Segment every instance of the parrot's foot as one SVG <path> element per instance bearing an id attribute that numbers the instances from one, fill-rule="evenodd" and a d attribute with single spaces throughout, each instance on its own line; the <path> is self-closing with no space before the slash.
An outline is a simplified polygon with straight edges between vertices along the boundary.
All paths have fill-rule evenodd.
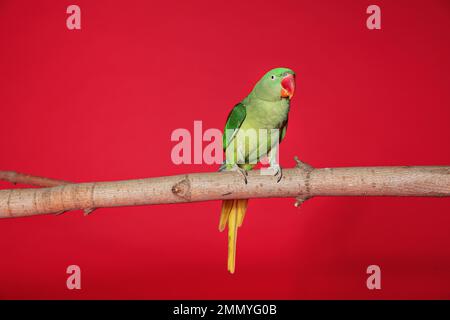
<path id="1" fill-rule="evenodd" d="M 231 167 L 229 167 L 225 170 L 237 172 L 241 173 L 244 178 L 245 185 L 246 183 L 247 185 L 247 180 L 248 172 L 244 169 L 240 167 L 236 164 L 235 164 Z"/>
<path id="2" fill-rule="evenodd" d="M 277 177 L 277 182 L 278 184 L 281 180 L 283 176 L 283 174 L 281 166 L 278 164 L 273 164 L 275 165 L 271 165 L 270 168 L 271 169 L 274 171 L 274 176 Z"/>

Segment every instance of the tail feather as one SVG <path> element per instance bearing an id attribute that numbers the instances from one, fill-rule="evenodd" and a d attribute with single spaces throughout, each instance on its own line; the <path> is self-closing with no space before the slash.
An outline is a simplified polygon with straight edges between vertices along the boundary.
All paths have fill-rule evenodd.
<path id="1" fill-rule="evenodd" d="M 222 232 L 225 228 L 228 221 L 229 216 L 232 209 L 233 208 L 234 200 L 225 200 L 222 202 L 222 206 L 219 224 L 219 231 Z"/>
<path id="2" fill-rule="evenodd" d="M 248 202 L 247 198 L 243 200 L 237 200 L 238 218 L 238 227 L 241 227 L 244 220 Z"/>
<path id="3" fill-rule="evenodd" d="M 222 210 L 220 218 L 219 226 L 219 230 L 223 231 L 226 225 L 228 224 L 228 270 L 231 274 L 235 272 L 236 249 L 237 235 L 237 229 L 241 226 L 244 219 L 248 201 L 247 199 L 238 199 L 236 200 L 227 200 L 223 201 L 222 206 Z"/>
<path id="4" fill-rule="evenodd" d="M 237 224 L 238 214 L 236 205 L 237 203 L 235 202 L 231 213 L 229 218 L 228 225 L 228 271 L 233 274 L 235 270 L 236 247 L 237 237 L 237 231 L 238 227 Z"/>

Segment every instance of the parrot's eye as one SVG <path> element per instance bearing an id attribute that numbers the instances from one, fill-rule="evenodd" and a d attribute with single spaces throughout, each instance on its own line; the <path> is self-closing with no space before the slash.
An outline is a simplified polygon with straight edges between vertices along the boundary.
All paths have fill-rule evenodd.
<path id="1" fill-rule="evenodd" d="M 273 80 L 275 80 L 276 76 L 275 78 L 275 75 L 272 75 L 271 78 Z"/>

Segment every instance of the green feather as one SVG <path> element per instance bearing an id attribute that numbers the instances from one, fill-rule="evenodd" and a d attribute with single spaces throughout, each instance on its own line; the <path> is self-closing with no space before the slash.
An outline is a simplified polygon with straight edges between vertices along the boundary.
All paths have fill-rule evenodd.
<path id="1" fill-rule="evenodd" d="M 246 117 L 246 112 L 244 104 L 238 102 L 234 107 L 228 116 L 223 136 L 223 149 L 225 150 L 236 134 L 238 129 L 240 128 L 243 122 Z"/>
<path id="2" fill-rule="evenodd" d="M 286 134 L 287 130 L 288 123 L 288 119 L 287 117 L 284 125 L 283 125 L 281 129 L 280 138 L 279 142 L 281 143 L 281 142 L 284 138 Z"/>

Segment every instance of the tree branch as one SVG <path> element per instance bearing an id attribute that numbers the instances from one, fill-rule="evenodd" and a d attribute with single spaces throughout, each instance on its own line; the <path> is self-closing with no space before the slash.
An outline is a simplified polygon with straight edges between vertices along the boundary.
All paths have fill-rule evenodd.
<path id="1" fill-rule="evenodd" d="M 241 175 L 235 172 L 223 172 L 201 173 L 123 181 L 83 183 L 71 183 L 64 181 L 10 173 L 0 172 L 0 179 L 16 182 L 41 185 L 56 185 L 48 188 L 16 189 L 0 190 L 0 218 L 19 217 L 81 209 L 108 207 L 182 203 L 213 200 L 258 198 L 285 197 L 297 198 L 297 205 L 309 198 L 316 196 L 411 196 L 450 197 L 450 166 L 364 167 L 330 168 L 315 169 L 299 160 L 296 167 L 283 170 L 283 177 L 279 184 L 272 175 L 264 175 L 258 170 L 249 172 L 247 185 Z"/>
<path id="2" fill-rule="evenodd" d="M 62 180 L 53 179 L 42 177 L 29 175 L 20 173 L 13 171 L 0 171 L 0 180 L 6 181 L 15 184 L 24 184 L 42 187 L 52 187 L 65 184 L 69 184 L 73 182 Z"/>
<path id="3" fill-rule="evenodd" d="M 74 183 L 64 180 L 53 179 L 44 177 L 29 175 L 20 173 L 13 171 L 0 171 L 0 180 L 6 181 L 15 184 L 23 184 L 41 187 L 52 187 L 67 184 L 71 184 Z M 94 211 L 96 208 L 87 208 L 82 210 L 86 216 L 87 215 Z M 55 214 L 61 214 L 66 211 L 62 211 Z"/>

